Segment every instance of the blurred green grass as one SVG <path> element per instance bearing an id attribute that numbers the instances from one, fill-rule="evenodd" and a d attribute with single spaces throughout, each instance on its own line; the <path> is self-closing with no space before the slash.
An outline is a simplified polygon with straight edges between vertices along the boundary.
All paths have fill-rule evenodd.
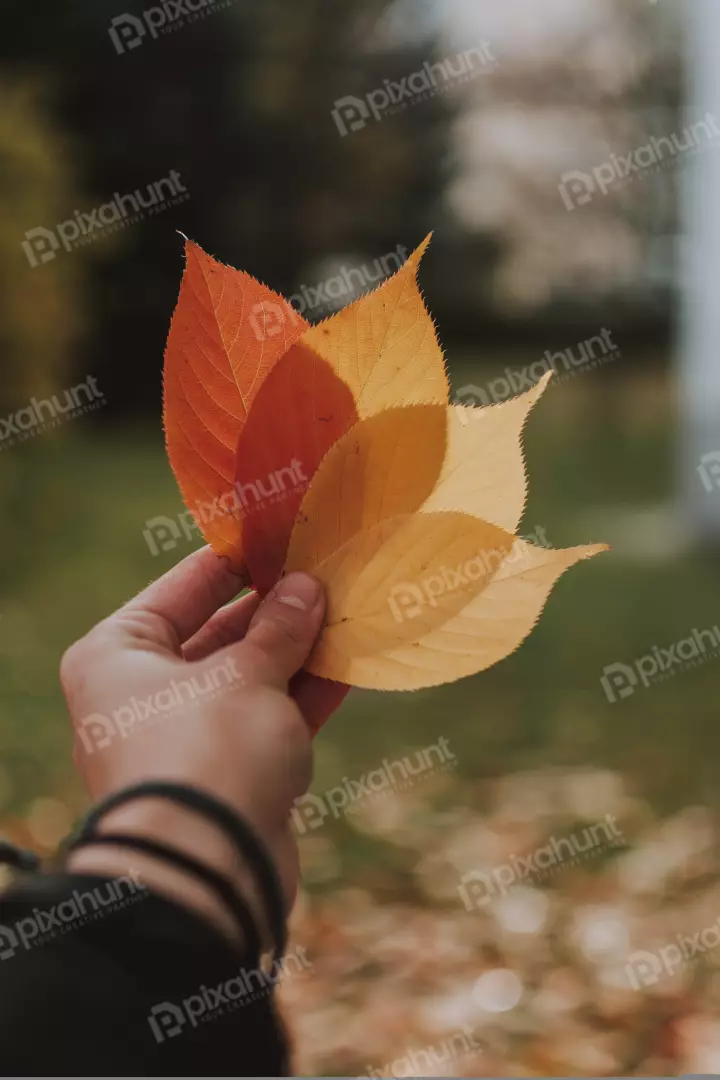
<path id="1" fill-rule="evenodd" d="M 451 686 L 412 694 L 378 694 L 356 691 L 317 739 L 316 793 L 380 765 L 384 757 L 397 758 L 446 736 L 457 759 L 457 774 L 467 796 L 482 804 L 484 779 L 537 765 L 590 763 L 617 769 L 662 812 L 694 801 L 715 802 L 718 749 L 714 701 L 719 676 L 715 660 L 610 705 L 599 682 L 605 664 L 626 662 L 718 622 L 719 564 L 692 554 L 672 561 L 630 561 L 617 549 L 577 567 L 561 579 L 536 630 L 517 653 L 490 671 Z M 66 713 L 56 678 L 63 649 L 197 545 L 188 543 L 154 558 L 142 534 L 146 520 L 159 515 L 176 516 L 183 508 L 163 447 L 160 424 L 111 429 L 95 420 L 5 451 L 0 457 L 0 496 L 4 505 L 0 661 L 0 818 L 24 817 L 34 798 L 53 794 L 77 813 L 85 800 L 72 768 Z M 631 508 L 672 498 L 673 416 L 668 391 L 622 378 L 596 373 L 553 387 L 531 418 L 526 435 L 531 494 L 521 533 L 543 526 L 553 547 L 604 540 L 581 523 L 589 512 L 607 506 Z M 345 851 L 351 865 L 370 842 L 352 832 L 354 849 Z M 349 844 L 351 831 L 336 823 Z"/>

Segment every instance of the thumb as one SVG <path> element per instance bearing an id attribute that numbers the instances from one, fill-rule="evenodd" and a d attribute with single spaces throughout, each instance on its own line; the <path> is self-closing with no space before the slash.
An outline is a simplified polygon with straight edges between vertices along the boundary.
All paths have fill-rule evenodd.
<path id="1" fill-rule="evenodd" d="M 263 602 L 254 615 L 244 639 L 236 648 L 236 656 L 243 669 L 255 682 L 285 688 L 289 679 L 301 668 L 312 648 L 321 628 L 325 611 L 325 597 L 323 587 L 319 581 L 305 573 L 294 572 L 282 579 Z"/>

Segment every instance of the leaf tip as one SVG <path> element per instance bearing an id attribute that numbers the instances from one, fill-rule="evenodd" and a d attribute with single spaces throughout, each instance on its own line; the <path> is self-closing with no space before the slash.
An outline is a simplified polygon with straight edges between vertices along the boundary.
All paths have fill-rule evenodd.
<path id="1" fill-rule="evenodd" d="M 431 231 L 417 247 L 407 259 L 407 263 L 413 266 L 416 272 L 421 260 L 428 248 L 433 236 Z"/>
<path id="2" fill-rule="evenodd" d="M 611 550 L 611 545 L 604 543 L 597 543 L 599 544 L 588 545 L 582 558 L 591 558 L 597 555 Z"/>
<path id="3" fill-rule="evenodd" d="M 547 386 L 555 374 L 555 371 L 551 369 L 543 374 L 536 385 L 540 395 L 544 392 Z"/>

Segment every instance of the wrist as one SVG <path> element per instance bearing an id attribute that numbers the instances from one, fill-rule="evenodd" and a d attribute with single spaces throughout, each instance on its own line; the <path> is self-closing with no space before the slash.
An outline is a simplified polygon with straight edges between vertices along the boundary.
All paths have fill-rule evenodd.
<path id="1" fill-rule="evenodd" d="M 79 874 L 117 878 L 130 874 L 145 888 L 197 914 L 235 945 L 242 944 L 238 927 L 223 905 L 216 897 L 210 887 L 180 870 L 143 853 L 129 850 L 125 852 L 115 847 L 96 846 L 73 853 L 67 863 L 68 872 Z"/>
<path id="2" fill-rule="evenodd" d="M 256 909 L 255 885 L 249 872 L 241 865 L 234 845 L 214 824 L 196 813 L 162 800 L 140 799 L 107 812 L 97 827 L 96 834 L 126 834 L 166 844 L 193 858 L 224 878 Z M 75 873 L 121 876 L 132 871 L 146 887 L 193 911 L 214 925 L 227 938 L 237 945 L 242 936 L 236 921 L 210 884 L 152 854 L 108 845 L 104 847 L 98 844 L 72 852 L 68 859 L 67 869 Z"/>

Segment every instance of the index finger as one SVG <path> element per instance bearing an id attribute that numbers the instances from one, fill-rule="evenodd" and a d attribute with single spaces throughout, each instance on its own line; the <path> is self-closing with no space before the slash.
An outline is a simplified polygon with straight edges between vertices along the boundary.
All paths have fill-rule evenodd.
<path id="1" fill-rule="evenodd" d="M 231 570 L 229 560 L 216 555 L 209 545 L 188 556 L 121 608 L 119 614 L 148 613 L 160 618 L 171 630 L 180 645 L 193 635 L 225 604 L 232 600 L 244 587 L 244 581 Z"/>

